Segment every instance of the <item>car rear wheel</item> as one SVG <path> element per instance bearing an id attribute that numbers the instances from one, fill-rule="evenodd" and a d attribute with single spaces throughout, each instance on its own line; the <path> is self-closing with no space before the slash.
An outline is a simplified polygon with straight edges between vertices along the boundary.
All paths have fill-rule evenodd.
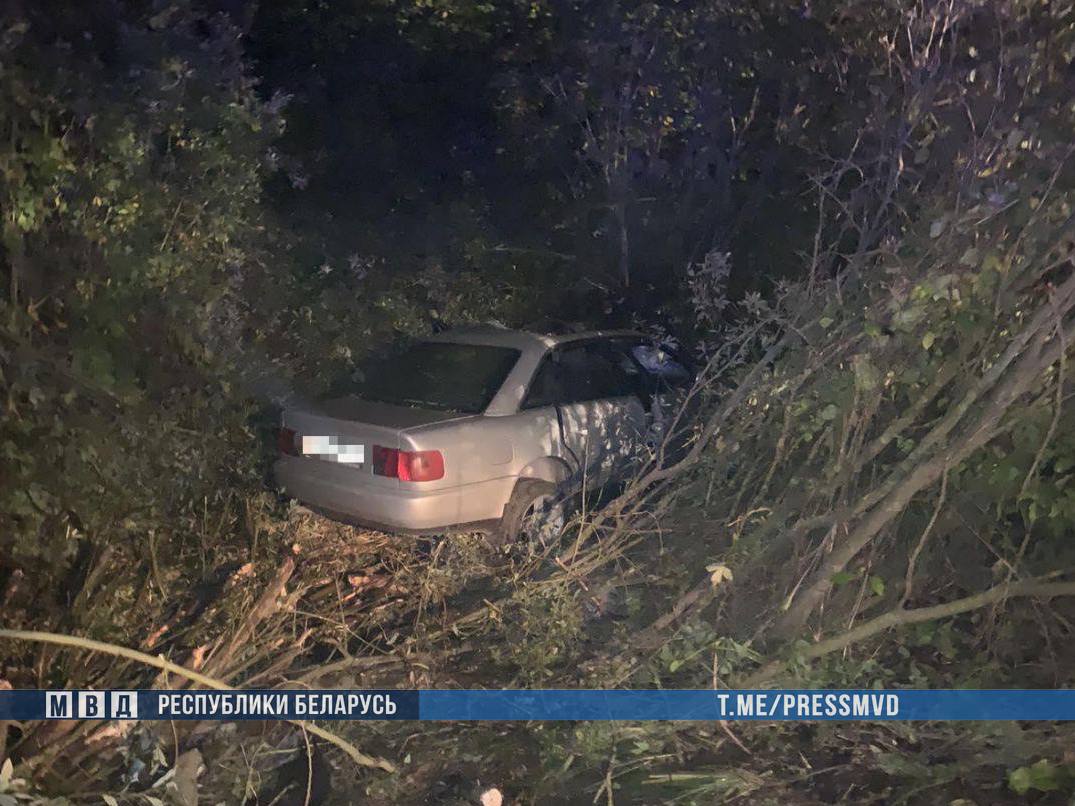
<path id="1" fill-rule="evenodd" d="M 500 526 L 490 541 L 498 547 L 518 543 L 545 546 L 558 539 L 566 523 L 567 511 L 566 503 L 555 485 L 547 481 L 529 479 L 518 482 L 504 511 Z"/>

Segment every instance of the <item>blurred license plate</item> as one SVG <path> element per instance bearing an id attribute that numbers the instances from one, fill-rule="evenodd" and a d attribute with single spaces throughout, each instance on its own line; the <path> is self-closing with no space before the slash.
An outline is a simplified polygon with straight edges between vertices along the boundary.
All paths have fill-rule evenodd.
<path id="1" fill-rule="evenodd" d="M 340 438 L 335 436 L 303 435 L 302 440 L 302 454 L 309 457 L 348 465 L 359 466 L 365 462 L 365 450 L 363 444 L 351 444 Z"/>

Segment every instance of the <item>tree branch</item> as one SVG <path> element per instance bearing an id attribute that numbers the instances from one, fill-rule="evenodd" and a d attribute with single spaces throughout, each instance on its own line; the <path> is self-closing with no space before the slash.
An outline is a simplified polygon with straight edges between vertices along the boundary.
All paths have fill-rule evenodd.
<path id="1" fill-rule="evenodd" d="M 0 629 L 0 639 L 27 641 L 76 648 L 130 659 L 148 666 L 172 673 L 215 690 L 228 691 L 234 688 L 225 683 L 169 661 L 162 657 L 157 657 L 132 649 L 91 639 L 48 632 Z M 386 759 L 366 755 L 353 745 L 340 737 L 314 724 L 298 720 L 284 720 L 329 742 L 344 751 L 353 761 L 362 766 L 381 769 L 388 772 L 396 772 L 396 766 Z"/>
<path id="2" fill-rule="evenodd" d="M 813 660 L 839 650 L 891 628 L 930 621 L 962 614 L 1011 597 L 1031 597 L 1050 598 L 1060 596 L 1075 595 L 1075 582 L 1043 582 L 1039 578 L 1009 584 L 1005 582 L 978 594 L 941 604 L 912 610 L 894 609 L 864 623 L 853 629 L 808 647 L 797 655 L 804 660 Z M 786 662 L 782 659 L 768 663 L 749 676 L 742 684 L 742 688 L 751 688 L 778 675 Z"/>

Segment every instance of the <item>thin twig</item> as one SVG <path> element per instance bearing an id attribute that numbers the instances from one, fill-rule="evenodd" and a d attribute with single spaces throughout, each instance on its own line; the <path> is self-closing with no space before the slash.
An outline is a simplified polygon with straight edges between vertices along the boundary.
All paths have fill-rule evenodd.
<path id="1" fill-rule="evenodd" d="M 941 487 L 933 513 L 927 525 L 923 531 L 908 561 L 903 595 L 898 606 L 899 609 L 903 609 L 911 597 L 913 589 L 913 582 L 917 560 L 933 529 L 946 499 L 948 472 L 946 468 L 942 476 Z"/>

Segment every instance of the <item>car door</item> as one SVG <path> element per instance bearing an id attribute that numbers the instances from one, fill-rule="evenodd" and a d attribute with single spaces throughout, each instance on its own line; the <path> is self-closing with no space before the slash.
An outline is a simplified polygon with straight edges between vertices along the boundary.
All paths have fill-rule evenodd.
<path id="1" fill-rule="evenodd" d="M 646 443 L 654 448 L 663 438 L 667 429 L 683 404 L 684 397 L 694 380 L 695 374 L 688 364 L 667 347 L 652 340 L 641 338 L 613 339 L 612 346 L 626 372 L 638 375 L 637 384 L 643 389 L 642 396 L 646 406 L 649 423 Z M 683 426 L 685 421 L 682 417 L 678 425 Z"/>
<path id="2" fill-rule="evenodd" d="M 618 364 L 615 353 L 607 341 L 596 340 L 564 345 L 551 351 L 536 374 L 523 407 L 551 406 L 554 410 L 565 457 L 575 470 L 581 484 L 588 488 L 600 487 L 625 469 L 631 457 L 636 454 L 646 429 L 646 414 L 637 381 Z"/>

